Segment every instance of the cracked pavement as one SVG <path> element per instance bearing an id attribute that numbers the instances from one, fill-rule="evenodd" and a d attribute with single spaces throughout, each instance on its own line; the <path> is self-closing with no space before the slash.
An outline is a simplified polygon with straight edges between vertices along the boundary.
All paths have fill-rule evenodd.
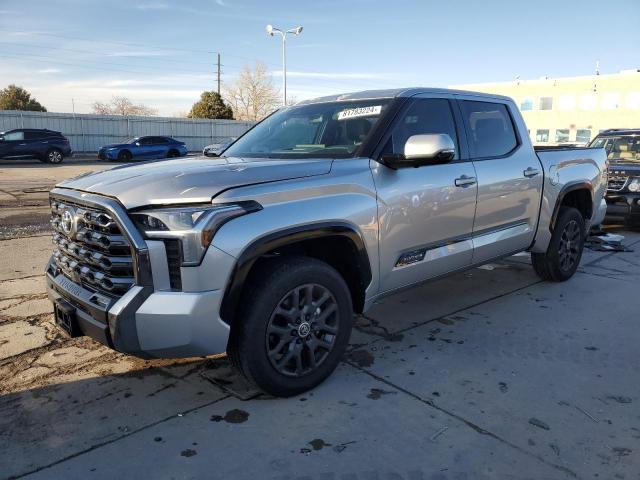
<path id="1" fill-rule="evenodd" d="M 85 338 L 68 339 L 54 327 L 41 273 L 50 249 L 45 229 L 37 235 L 0 240 L 0 434 L 0 478 L 137 478 L 396 479 L 554 479 L 577 478 L 640 479 L 640 384 L 637 371 L 640 361 L 637 290 L 640 273 L 640 232 L 620 231 L 633 252 L 607 253 L 586 250 L 578 274 L 563 284 L 542 283 L 533 273 L 527 256 L 519 255 L 382 299 L 366 315 L 356 316 L 348 353 L 336 372 L 320 388 L 291 399 L 274 399 L 252 390 L 230 368 L 225 358 L 147 361 L 121 355 Z M 28 180 L 13 189 L 29 189 Z"/>

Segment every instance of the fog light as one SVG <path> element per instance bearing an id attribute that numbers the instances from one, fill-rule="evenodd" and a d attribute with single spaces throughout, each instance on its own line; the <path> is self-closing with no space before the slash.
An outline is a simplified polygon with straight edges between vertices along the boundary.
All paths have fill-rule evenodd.
<path id="1" fill-rule="evenodd" d="M 639 179 L 635 179 L 629 184 L 628 189 L 629 191 L 634 192 L 640 191 L 640 182 L 637 180 Z"/>

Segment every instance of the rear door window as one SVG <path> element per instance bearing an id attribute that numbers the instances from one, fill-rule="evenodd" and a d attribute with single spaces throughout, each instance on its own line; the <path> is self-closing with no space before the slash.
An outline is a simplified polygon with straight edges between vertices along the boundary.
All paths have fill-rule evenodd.
<path id="1" fill-rule="evenodd" d="M 468 132 L 468 139 L 472 154 L 476 158 L 488 158 L 505 156 L 517 147 L 518 141 L 511 116 L 505 104 L 489 102 L 471 101 L 464 100 L 460 102 L 463 115 Z"/>
<path id="2" fill-rule="evenodd" d="M 153 143 L 153 137 L 144 137 L 139 140 L 139 143 L 144 146 L 152 145 Z"/>
<path id="3" fill-rule="evenodd" d="M 26 131 L 25 134 L 25 139 L 28 140 L 36 140 L 44 138 L 45 136 L 44 132 L 38 131 Z"/>

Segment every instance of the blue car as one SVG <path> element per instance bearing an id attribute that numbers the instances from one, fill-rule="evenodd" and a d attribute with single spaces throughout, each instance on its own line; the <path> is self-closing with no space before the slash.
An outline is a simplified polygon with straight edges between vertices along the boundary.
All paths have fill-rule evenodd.
<path id="1" fill-rule="evenodd" d="M 186 155 L 188 151 L 185 143 L 166 136 L 143 136 L 129 139 L 122 143 L 106 145 L 101 148 L 98 153 L 98 157 L 102 160 L 112 161 L 116 160 L 123 161 L 140 160 L 177 157 Z"/>

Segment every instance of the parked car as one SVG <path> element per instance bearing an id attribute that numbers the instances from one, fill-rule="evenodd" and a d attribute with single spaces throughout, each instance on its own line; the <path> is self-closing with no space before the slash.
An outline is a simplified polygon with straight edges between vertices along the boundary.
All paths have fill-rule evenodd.
<path id="1" fill-rule="evenodd" d="M 102 160 L 112 161 L 116 160 L 124 162 L 134 160 L 165 158 L 170 158 L 188 155 L 188 151 L 185 143 L 166 136 L 142 136 L 128 139 L 121 143 L 106 145 L 101 148 L 98 153 L 98 157 Z"/>
<path id="2" fill-rule="evenodd" d="M 211 157 L 217 157 L 221 155 L 223 151 L 231 145 L 236 139 L 236 137 L 231 137 L 219 143 L 216 143 L 205 146 L 203 150 L 203 155 Z"/>
<path id="3" fill-rule="evenodd" d="M 58 164 L 62 162 L 65 156 L 72 156 L 72 150 L 68 139 L 59 132 L 45 129 L 15 129 L 0 133 L 0 158 L 36 158 L 45 163 Z"/>
<path id="4" fill-rule="evenodd" d="M 46 269 L 46 281 L 58 325 L 72 335 L 87 335 L 116 350 L 147 358 L 192 357 L 227 352 L 232 362 L 247 379 L 269 394 L 284 396 L 298 394 L 319 384 L 335 369 L 348 343 L 354 312 L 364 312 L 377 300 L 399 290 L 523 251 L 530 251 L 534 270 L 543 280 L 566 281 L 578 268 L 589 225 L 605 216 L 606 158 L 604 148 L 533 150 L 519 107 L 508 97 L 438 89 L 375 90 L 303 102 L 269 116 L 225 150 L 226 163 L 200 158 L 126 166 L 65 181 L 50 192 L 55 249 Z"/>
<path id="5" fill-rule="evenodd" d="M 629 225 L 640 225 L 640 129 L 610 129 L 599 133 L 589 146 L 605 148 L 609 164 L 609 175 L 608 186 L 606 194 L 607 208 L 605 223 L 621 223 Z"/>

